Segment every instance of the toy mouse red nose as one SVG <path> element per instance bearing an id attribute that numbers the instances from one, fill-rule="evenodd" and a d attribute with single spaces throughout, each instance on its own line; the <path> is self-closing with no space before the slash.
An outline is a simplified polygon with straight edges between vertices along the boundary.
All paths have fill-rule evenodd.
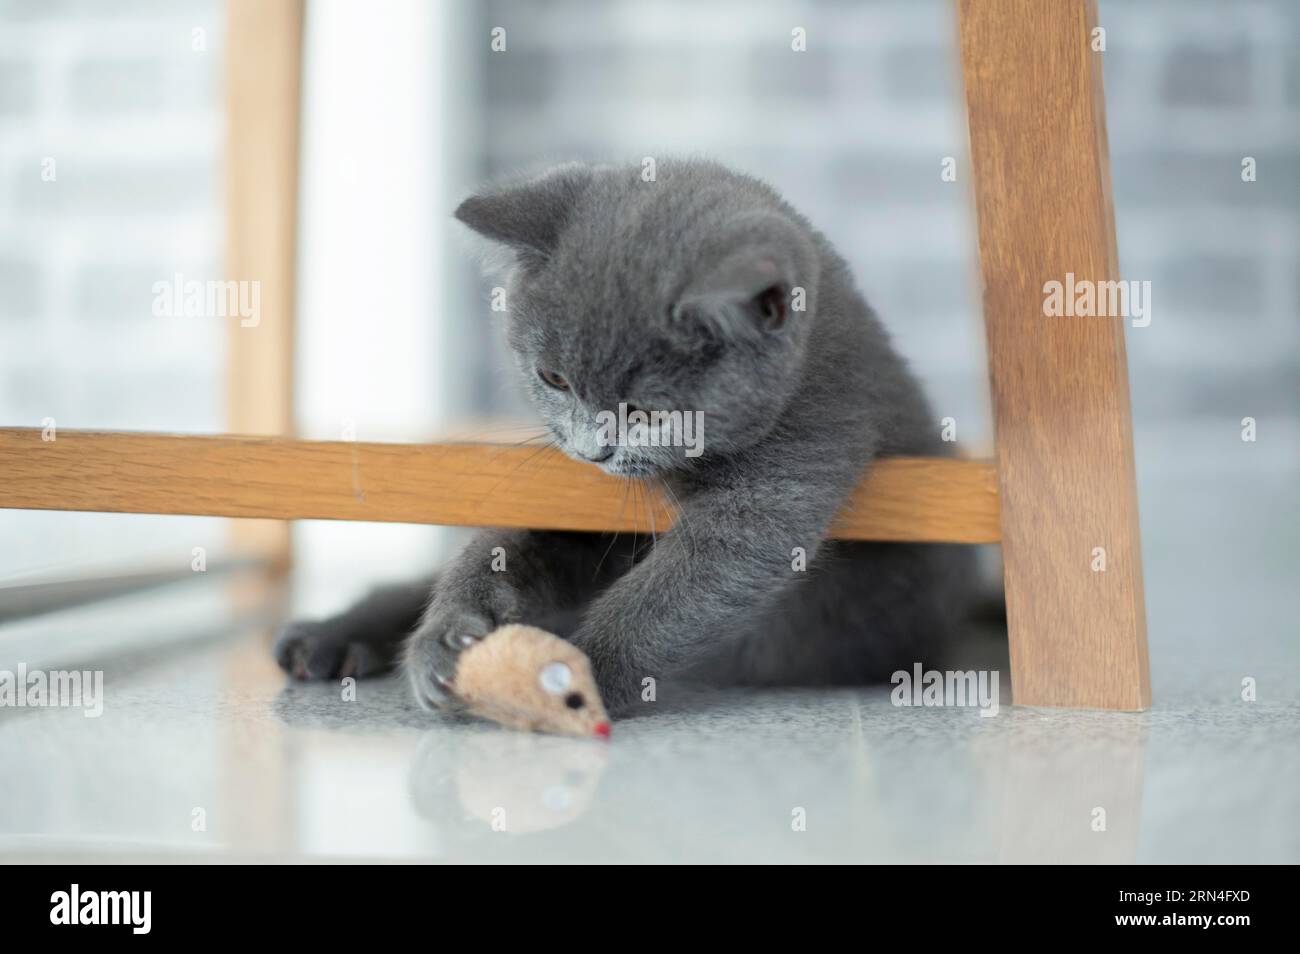
<path id="1" fill-rule="evenodd" d="M 604 738 L 610 737 L 611 731 L 611 725 L 607 722 L 599 722 L 594 728 L 595 735 Z"/>

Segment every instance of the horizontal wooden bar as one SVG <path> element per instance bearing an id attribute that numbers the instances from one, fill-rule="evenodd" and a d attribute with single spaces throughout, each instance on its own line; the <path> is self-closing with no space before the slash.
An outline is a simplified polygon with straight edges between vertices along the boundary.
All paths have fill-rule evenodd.
<path id="1" fill-rule="evenodd" d="M 403 444 L 307 441 L 277 438 L 58 430 L 56 440 L 42 440 L 42 429 L 0 428 L 0 508 L 202 515 L 251 518 L 326 519 L 588 531 L 643 531 L 666 529 L 672 522 L 671 510 L 650 487 L 630 490 L 626 482 L 546 448 L 479 443 Z M 840 539 L 985 543 L 1000 539 L 996 471 L 988 461 L 900 457 L 879 462 L 871 470 L 837 520 L 832 532 Z"/>

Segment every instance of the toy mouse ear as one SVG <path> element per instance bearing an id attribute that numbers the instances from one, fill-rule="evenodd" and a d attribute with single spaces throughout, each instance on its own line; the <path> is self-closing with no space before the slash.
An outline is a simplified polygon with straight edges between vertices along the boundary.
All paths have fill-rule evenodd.
<path id="1" fill-rule="evenodd" d="M 454 213 L 456 218 L 484 236 L 528 255 L 546 257 L 553 251 L 577 203 L 590 184 L 592 177 L 591 168 L 578 163 L 568 163 L 554 168 L 535 178 L 486 190 L 463 201 Z"/>

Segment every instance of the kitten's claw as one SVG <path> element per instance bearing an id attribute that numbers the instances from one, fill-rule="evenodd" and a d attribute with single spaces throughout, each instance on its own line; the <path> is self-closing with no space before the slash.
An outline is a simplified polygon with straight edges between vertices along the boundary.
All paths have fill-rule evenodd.
<path id="1" fill-rule="evenodd" d="M 461 652 L 492 631 L 496 626 L 487 616 L 461 607 L 434 607 L 430 608 L 420 626 L 408 643 L 406 654 L 407 667 L 415 699 L 425 709 L 454 709 L 457 703 L 453 682 Z"/>
<path id="2" fill-rule="evenodd" d="M 412 672 L 412 685 L 416 699 L 421 707 L 429 711 L 447 711 L 457 707 L 458 702 L 451 679 L 435 672 L 430 672 L 421 677 Z"/>

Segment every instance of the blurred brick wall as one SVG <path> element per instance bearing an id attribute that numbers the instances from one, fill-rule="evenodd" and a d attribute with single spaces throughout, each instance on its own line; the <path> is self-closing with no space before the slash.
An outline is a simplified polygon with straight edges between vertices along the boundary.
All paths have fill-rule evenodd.
<path id="1" fill-rule="evenodd" d="M 988 426 L 967 156 L 950 0 L 752 4 L 735 0 L 594 4 L 572 0 L 489 0 L 481 15 L 484 86 L 465 93 L 480 100 L 484 176 L 563 157 L 620 158 L 688 153 L 716 156 L 771 180 L 837 243 L 934 396 L 936 413 L 974 422 L 961 436 L 985 437 Z M 179 271 L 191 278 L 217 275 L 220 255 L 220 0 L 2 0 L 0 18 L 0 412 L 11 422 L 196 429 L 220 427 L 223 326 L 220 319 L 154 319 L 150 285 Z M 1300 369 L 1300 6 L 1289 0 L 1102 0 L 1109 125 L 1124 276 L 1153 282 L 1153 325 L 1128 333 L 1138 413 L 1159 417 L 1216 414 L 1238 404 L 1263 414 L 1295 411 Z M 484 322 L 471 363 L 478 403 L 501 410 L 509 368 L 492 327 Z M 487 52 L 489 27 L 507 27 L 508 52 Z M 1258 182 L 1242 183 L 1239 161 L 1248 154 L 1258 161 Z M 942 157 L 958 159 L 958 182 L 940 181 Z M 790 51 L 790 29 L 807 29 L 807 52 Z M 58 181 L 41 181 L 42 160 L 56 160 Z M 207 30 L 207 52 L 191 49 L 196 26 Z"/>
<path id="2" fill-rule="evenodd" d="M 755 4 L 735 0 L 594 5 L 573 0 L 491 0 L 484 13 L 484 173 L 490 176 L 550 159 L 699 154 L 720 158 L 771 181 L 835 241 L 929 388 L 937 416 L 955 415 L 963 441 L 988 439 L 989 425 L 969 170 L 953 10 L 950 0 L 901 0 Z M 1108 32 L 1105 75 L 1123 277 L 1153 282 L 1152 326 L 1129 331 L 1135 413 L 1140 421 L 1296 413 L 1300 386 L 1300 200 L 1300 5 L 1288 0 L 1102 0 L 1101 19 Z M 494 25 L 507 28 L 507 52 L 489 53 L 485 36 Z M 1242 183 L 1239 163 L 1246 154 L 1258 159 L 1258 182 Z M 943 156 L 957 157 L 957 183 L 940 181 Z M 790 51 L 790 30 L 807 29 L 807 52 Z"/>
<path id="3" fill-rule="evenodd" d="M 38 425 L 47 415 L 63 426 L 212 430 L 220 428 L 223 399 L 224 328 L 220 319 L 155 318 L 152 313 L 153 284 L 180 272 L 188 278 L 219 278 L 222 232 L 220 206 L 222 107 L 220 92 L 222 5 L 216 0 L 0 0 L 0 417 L 6 424 Z M 206 53 L 193 50 L 194 29 L 205 29 Z M 55 181 L 43 180 L 46 158 L 54 159 Z"/>
<path id="4" fill-rule="evenodd" d="M 467 80 L 463 95 L 476 105 L 477 123 L 444 133 L 480 143 L 483 177 L 548 160 L 699 154 L 717 157 L 770 180 L 835 241 L 929 388 L 937 416 L 955 415 L 963 441 L 988 440 L 987 394 L 964 120 L 951 0 L 844 0 L 792 3 L 667 0 L 598 4 L 570 0 L 491 0 L 479 5 L 479 32 L 463 40 L 482 51 L 482 88 Z M 48 415 L 66 425 L 215 431 L 221 424 L 225 324 L 219 319 L 159 319 L 151 316 L 152 284 L 181 271 L 187 278 L 218 276 L 221 256 L 222 12 L 220 0 L 0 0 L 0 421 L 36 425 Z M 1300 2 L 1277 0 L 1101 0 L 1112 167 L 1124 277 L 1153 282 L 1153 324 L 1128 331 L 1140 464 L 1211 451 L 1180 436 L 1208 427 L 1231 436 L 1243 415 L 1297 421 L 1300 369 Z M 477 321 L 464 357 L 474 402 L 486 411 L 513 410 L 510 366 L 492 322 Z M 9 514 L 0 537 L 35 546 L 52 524 Z M 508 52 L 488 52 L 491 26 L 508 28 Z M 1258 161 L 1258 182 L 1242 183 L 1239 162 L 1248 154 Z M 944 156 L 957 158 L 958 182 L 939 179 Z M 807 52 L 790 51 L 790 30 L 807 29 Z M 116 543 L 144 518 L 113 522 Z M 57 162 L 57 181 L 40 179 L 45 156 Z M 206 30 L 206 53 L 192 50 L 193 29 Z"/>
<path id="5" fill-rule="evenodd" d="M 153 317 L 153 284 L 181 272 L 190 279 L 221 276 L 222 6 L 219 0 L 0 0 L 0 424 L 34 426 L 52 416 L 60 426 L 202 431 L 220 430 L 224 404 L 224 327 L 220 320 Z M 0 579 L 75 568 L 122 569 L 138 561 L 186 568 L 193 546 L 206 546 L 214 559 L 224 544 L 224 522 L 215 519 L 0 510 Z M 193 50 L 193 29 L 205 29 L 206 53 Z M 54 159 L 55 181 L 42 180 L 46 157 Z"/>
<path id="6" fill-rule="evenodd" d="M 1300 404 L 1300 5 L 1288 0 L 1228 2 L 1224 0 L 1102 0 L 1101 14 L 1108 31 L 1105 80 L 1120 256 L 1125 277 L 1152 281 L 1152 326 L 1129 331 L 1128 340 L 1139 419 L 1298 416 Z M 1242 182 L 1242 158 L 1257 160 L 1257 182 Z"/>

